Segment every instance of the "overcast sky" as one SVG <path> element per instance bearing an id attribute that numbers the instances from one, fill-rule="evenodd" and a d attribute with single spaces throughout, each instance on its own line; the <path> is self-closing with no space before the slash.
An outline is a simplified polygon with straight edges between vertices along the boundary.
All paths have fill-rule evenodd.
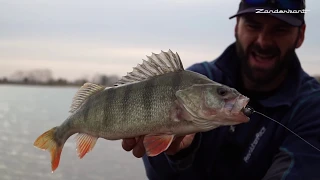
<path id="1" fill-rule="evenodd" d="M 236 12 L 238 7 L 238 0 L 150 0 L 119 0 L 115 1 L 107 0 L 22 0 L 0 0 L 0 77 L 8 76 L 17 70 L 27 70 L 39 68 L 47 68 L 51 69 L 55 77 L 63 77 L 71 80 L 85 76 L 91 76 L 97 73 L 124 75 L 149 55 L 170 49 L 179 54 L 186 68 L 196 62 L 215 59 L 234 39 L 234 32 L 235 19 L 227 19 Z M 320 63 L 319 54 L 320 36 L 318 36 L 320 21 L 315 17 L 320 17 L 320 1 L 314 0 L 307 0 L 307 7 L 310 11 L 306 15 L 307 28 L 305 41 L 302 47 L 297 51 L 304 69 L 312 75 L 319 72 Z"/>

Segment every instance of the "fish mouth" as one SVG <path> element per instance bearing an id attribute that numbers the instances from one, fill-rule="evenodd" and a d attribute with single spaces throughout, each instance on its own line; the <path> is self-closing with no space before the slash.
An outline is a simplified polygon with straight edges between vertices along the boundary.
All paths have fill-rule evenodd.
<path id="1" fill-rule="evenodd" d="M 232 115 L 240 116 L 239 117 L 234 119 L 241 122 L 248 122 L 249 120 L 249 118 L 243 113 L 242 109 L 246 107 L 249 102 L 250 99 L 247 97 L 243 95 L 239 95 L 238 97 L 232 100 L 226 102 L 224 107 L 226 112 Z"/>
<path id="2" fill-rule="evenodd" d="M 199 118 L 208 120 L 215 117 L 215 121 L 219 121 L 220 125 L 224 121 L 226 121 L 226 124 L 230 123 L 231 124 L 235 124 L 244 123 L 249 121 L 249 118 L 244 114 L 242 109 L 246 107 L 250 99 L 244 95 L 240 95 L 235 98 L 226 102 L 225 103 L 223 108 L 221 108 L 221 111 L 217 110 L 212 110 L 208 116 L 208 114 L 204 115 L 201 113 L 195 111 L 186 104 L 184 102 L 180 97 L 177 97 L 177 101 L 180 107 L 187 112 L 188 112 L 189 116 L 193 117 L 195 119 L 199 119 Z M 225 119 L 220 121 L 217 117 L 221 117 L 221 119 Z M 230 119 L 227 122 L 226 119 Z"/>

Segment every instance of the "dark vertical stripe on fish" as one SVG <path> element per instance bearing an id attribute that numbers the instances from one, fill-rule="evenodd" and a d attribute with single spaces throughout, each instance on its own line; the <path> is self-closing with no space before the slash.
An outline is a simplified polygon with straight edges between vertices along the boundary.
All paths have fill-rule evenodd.
<path id="1" fill-rule="evenodd" d="M 89 121 L 89 113 L 92 101 L 92 99 L 88 99 L 85 106 L 84 105 L 83 113 L 84 117 L 83 122 L 87 122 L 88 119 Z"/>
<path id="2" fill-rule="evenodd" d="M 109 120 L 114 118 L 113 111 L 114 110 L 112 110 L 115 103 L 114 102 L 116 90 L 113 88 L 111 88 L 106 90 L 109 93 L 104 93 L 106 94 L 105 101 L 106 105 L 104 107 L 104 120 L 103 124 L 106 126 L 108 125 L 108 121 L 109 122 L 111 121 Z"/>
<path id="3" fill-rule="evenodd" d="M 154 79 L 151 79 L 146 82 L 145 87 L 143 90 L 144 91 L 142 95 L 144 108 L 143 116 L 144 120 L 149 120 L 151 118 L 152 108 L 152 101 L 154 94 L 154 90 L 153 85 L 155 81 Z"/>
<path id="4" fill-rule="evenodd" d="M 173 91 L 177 91 L 179 88 L 182 81 L 182 74 L 180 73 L 177 73 L 173 74 L 173 76 L 171 80 L 173 89 L 175 90 Z"/>
<path id="5" fill-rule="evenodd" d="M 122 107 L 123 105 L 122 110 L 123 110 L 121 122 L 125 122 L 126 118 L 130 117 L 129 116 L 129 113 L 131 113 L 127 111 L 129 111 L 130 102 L 129 104 L 129 99 L 131 95 L 133 85 L 132 87 L 132 85 L 128 85 L 124 87 L 125 91 L 124 89 L 124 93 L 122 101 Z"/>
<path id="6" fill-rule="evenodd" d="M 71 129 L 72 125 L 72 122 L 74 121 L 69 120 L 67 121 L 66 122 L 66 127 L 67 129 Z"/>

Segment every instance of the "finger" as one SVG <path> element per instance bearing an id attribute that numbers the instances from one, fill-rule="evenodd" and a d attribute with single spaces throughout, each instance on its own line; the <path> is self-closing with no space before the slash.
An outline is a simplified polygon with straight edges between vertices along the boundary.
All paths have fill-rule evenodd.
<path id="1" fill-rule="evenodd" d="M 186 137 L 181 141 L 180 145 L 180 149 L 182 149 L 186 148 L 192 144 L 195 134 L 189 134 L 191 135 L 186 135 Z"/>
<path id="2" fill-rule="evenodd" d="M 123 139 L 122 144 L 122 148 L 127 151 L 130 151 L 135 147 L 136 143 L 136 139 L 134 138 L 125 138 L 127 139 Z"/>
<path id="3" fill-rule="evenodd" d="M 135 147 L 134 147 L 132 152 L 135 157 L 140 158 L 145 154 L 145 150 L 143 142 L 143 137 L 140 137 L 138 140 L 138 141 Z"/>
<path id="4" fill-rule="evenodd" d="M 175 154 L 181 150 L 186 148 L 190 146 L 194 138 L 195 134 L 188 134 L 190 135 L 182 136 L 175 139 L 177 140 L 174 140 L 174 141 L 167 150 L 166 153 L 166 154 L 170 155 L 174 155 Z"/>
<path id="5" fill-rule="evenodd" d="M 180 145 L 182 141 L 185 137 L 186 136 L 179 136 L 181 137 L 177 137 L 171 144 L 165 152 L 166 152 L 166 154 L 170 155 L 174 155 L 176 153 L 180 150 Z"/>

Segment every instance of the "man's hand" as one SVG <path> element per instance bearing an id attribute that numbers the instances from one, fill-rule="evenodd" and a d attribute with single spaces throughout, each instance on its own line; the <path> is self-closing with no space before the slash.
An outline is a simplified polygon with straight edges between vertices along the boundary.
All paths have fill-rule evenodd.
<path id="1" fill-rule="evenodd" d="M 122 144 L 123 149 L 127 151 L 131 151 L 132 150 L 133 155 L 138 158 L 141 158 L 145 153 L 145 149 L 143 144 L 143 140 L 144 136 L 141 136 L 137 138 L 131 138 L 123 139 Z M 165 152 L 165 153 L 169 155 L 173 155 L 180 151 L 181 150 L 186 148 L 190 146 L 194 138 L 195 134 L 189 134 L 191 135 L 182 136 L 175 138 L 171 144 Z"/>

